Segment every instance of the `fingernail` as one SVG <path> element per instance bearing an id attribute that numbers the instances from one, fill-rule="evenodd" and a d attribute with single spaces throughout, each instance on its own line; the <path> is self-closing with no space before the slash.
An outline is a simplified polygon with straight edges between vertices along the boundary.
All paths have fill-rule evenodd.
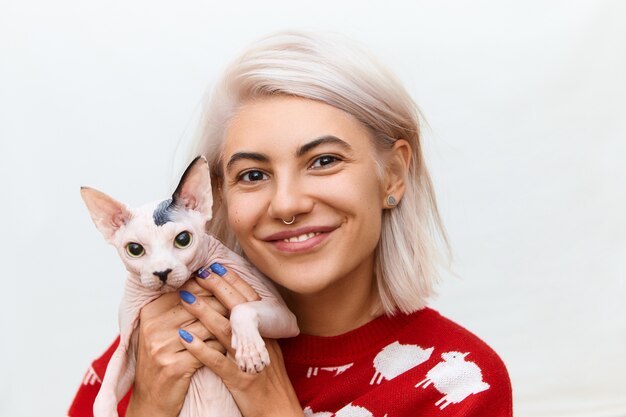
<path id="1" fill-rule="evenodd" d="M 212 271 L 220 276 L 224 276 L 225 275 L 227 271 L 226 270 L 221 264 L 217 263 L 212 263 L 214 264 L 210 265 L 210 268 Z"/>
<path id="2" fill-rule="evenodd" d="M 179 329 L 178 334 L 179 332 L 179 335 L 185 342 L 190 343 L 193 341 L 193 336 L 189 333 L 186 331 L 182 329 Z"/>
<path id="3" fill-rule="evenodd" d="M 197 276 L 198 276 L 203 279 L 206 279 L 210 274 L 210 272 L 202 268 L 197 271 Z"/>
<path id="4" fill-rule="evenodd" d="M 196 297 L 192 294 L 189 292 L 182 290 L 180 292 L 179 290 L 179 295 L 182 300 L 189 304 L 193 304 L 196 300 Z"/>

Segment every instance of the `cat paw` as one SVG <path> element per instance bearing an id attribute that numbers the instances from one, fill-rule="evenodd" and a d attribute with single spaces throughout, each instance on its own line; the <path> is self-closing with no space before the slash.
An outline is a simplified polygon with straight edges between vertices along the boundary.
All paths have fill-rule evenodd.
<path id="1" fill-rule="evenodd" d="M 248 334 L 236 334 L 233 331 L 232 346 L 235 350 L 235 359 L 239 368 L 243 371 L 250 373 L 260 373 L 270 362 L 269 356 L 264 342 L 260 335 Z"/>
<path id="2" fill-rule="evenodd" d="M 242 370 L 249 373 L 256 373 L 260 372 L 271 362 L 263 339 L 259 333 L 258 326 L 258 321 L 255 311 L 245 304 L 241 304 L 233 308 L 230 319 L 232 332 L 231 346 L 235 351 L 235 359 L 238 366 Z"/>

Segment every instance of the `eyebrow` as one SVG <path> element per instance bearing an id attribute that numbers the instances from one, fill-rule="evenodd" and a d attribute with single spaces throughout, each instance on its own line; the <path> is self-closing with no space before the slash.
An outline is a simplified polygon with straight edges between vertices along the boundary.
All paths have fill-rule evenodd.
<path id="1" fill-rule="evenodd" d="M 346 142 L 333 135 L 324 135 L 313 140 L 299 147 L 296 152 L 296 157 L 300 157 L 318 146 L 325 144 L 335 144 L 340 146 L 349 152 L 353 148 Z M 249 152 L 237 152 L 231 156 L 226 166 L 226 171 L 230 170 L 233 164 L 240 160 L 252 160 L 260 162 L 269 162 L 269 157 L 263 153 Z"/>
<path id="2" fill-rule="evenodd" d="M 265 154 L 252 152 L 238 152 L 233 154 L 229 160 L 226 166 L 226 171 L 229 171 L 234 163 L 238 162 L 236 161 L 247 159 L 262 162 L 268 162 L 269 158 Z"/>
<path id="3" fill-rule="evenodd" d="M 351 152 L 352 147 L 346 142 L 333 135 L 325 135 L 311 141 L 305 144 L 298 148 L 296 152 L 296 156 L 300 157 L 316 147 L 325 144 L 335 144 L 340 146 L 346 150 Z"/>

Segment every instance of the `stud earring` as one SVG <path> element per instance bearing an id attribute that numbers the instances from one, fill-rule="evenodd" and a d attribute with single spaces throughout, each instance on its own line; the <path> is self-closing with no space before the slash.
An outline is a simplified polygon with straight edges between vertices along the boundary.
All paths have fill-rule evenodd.
<path id="1" fill-rule="evenodd" d="M 392 207 L 397 205 L 397 203 L 398 203 L 396 199 L 393 195 L 389 195 L 386 200 L 387 204 Z"/>

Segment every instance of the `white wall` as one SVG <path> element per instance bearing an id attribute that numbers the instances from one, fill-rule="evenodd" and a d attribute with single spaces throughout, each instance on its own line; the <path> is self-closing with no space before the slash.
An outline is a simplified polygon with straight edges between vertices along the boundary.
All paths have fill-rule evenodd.
<path id="1" fill-rule="evenodd" d="M 115 254 L 92 225 L 78 195 L 79 185 L 96 186 L 133 205 L 166 196 L 171 191 L 176 144 L 192 135 L 198 107 L 206 87 L 235 52 L 257 37 L 282 28 L 329 29 L 347 33 L 365 44 L 399 74 L 414 95 L 429 122 L 426 140 L 442 212 L 455 250 L 457 275 L 446 280 L 434 306 L 488 341 L 504 357 L 514 383 L 516 416 L 626 416 L 626 116 L 626 3 L 619 1 L 416 1 L 408 2 L 326 1 L 308 2 L 280 1 L 251 2 L 75 1 L 0 0 L 0 216 L 4 224 L 1 243 L 3 294 L 0 304 L 0 416 L 63 416 L 90 360 L 100 354 L 116 334 L 116 310 L 125 274 Z"/>

